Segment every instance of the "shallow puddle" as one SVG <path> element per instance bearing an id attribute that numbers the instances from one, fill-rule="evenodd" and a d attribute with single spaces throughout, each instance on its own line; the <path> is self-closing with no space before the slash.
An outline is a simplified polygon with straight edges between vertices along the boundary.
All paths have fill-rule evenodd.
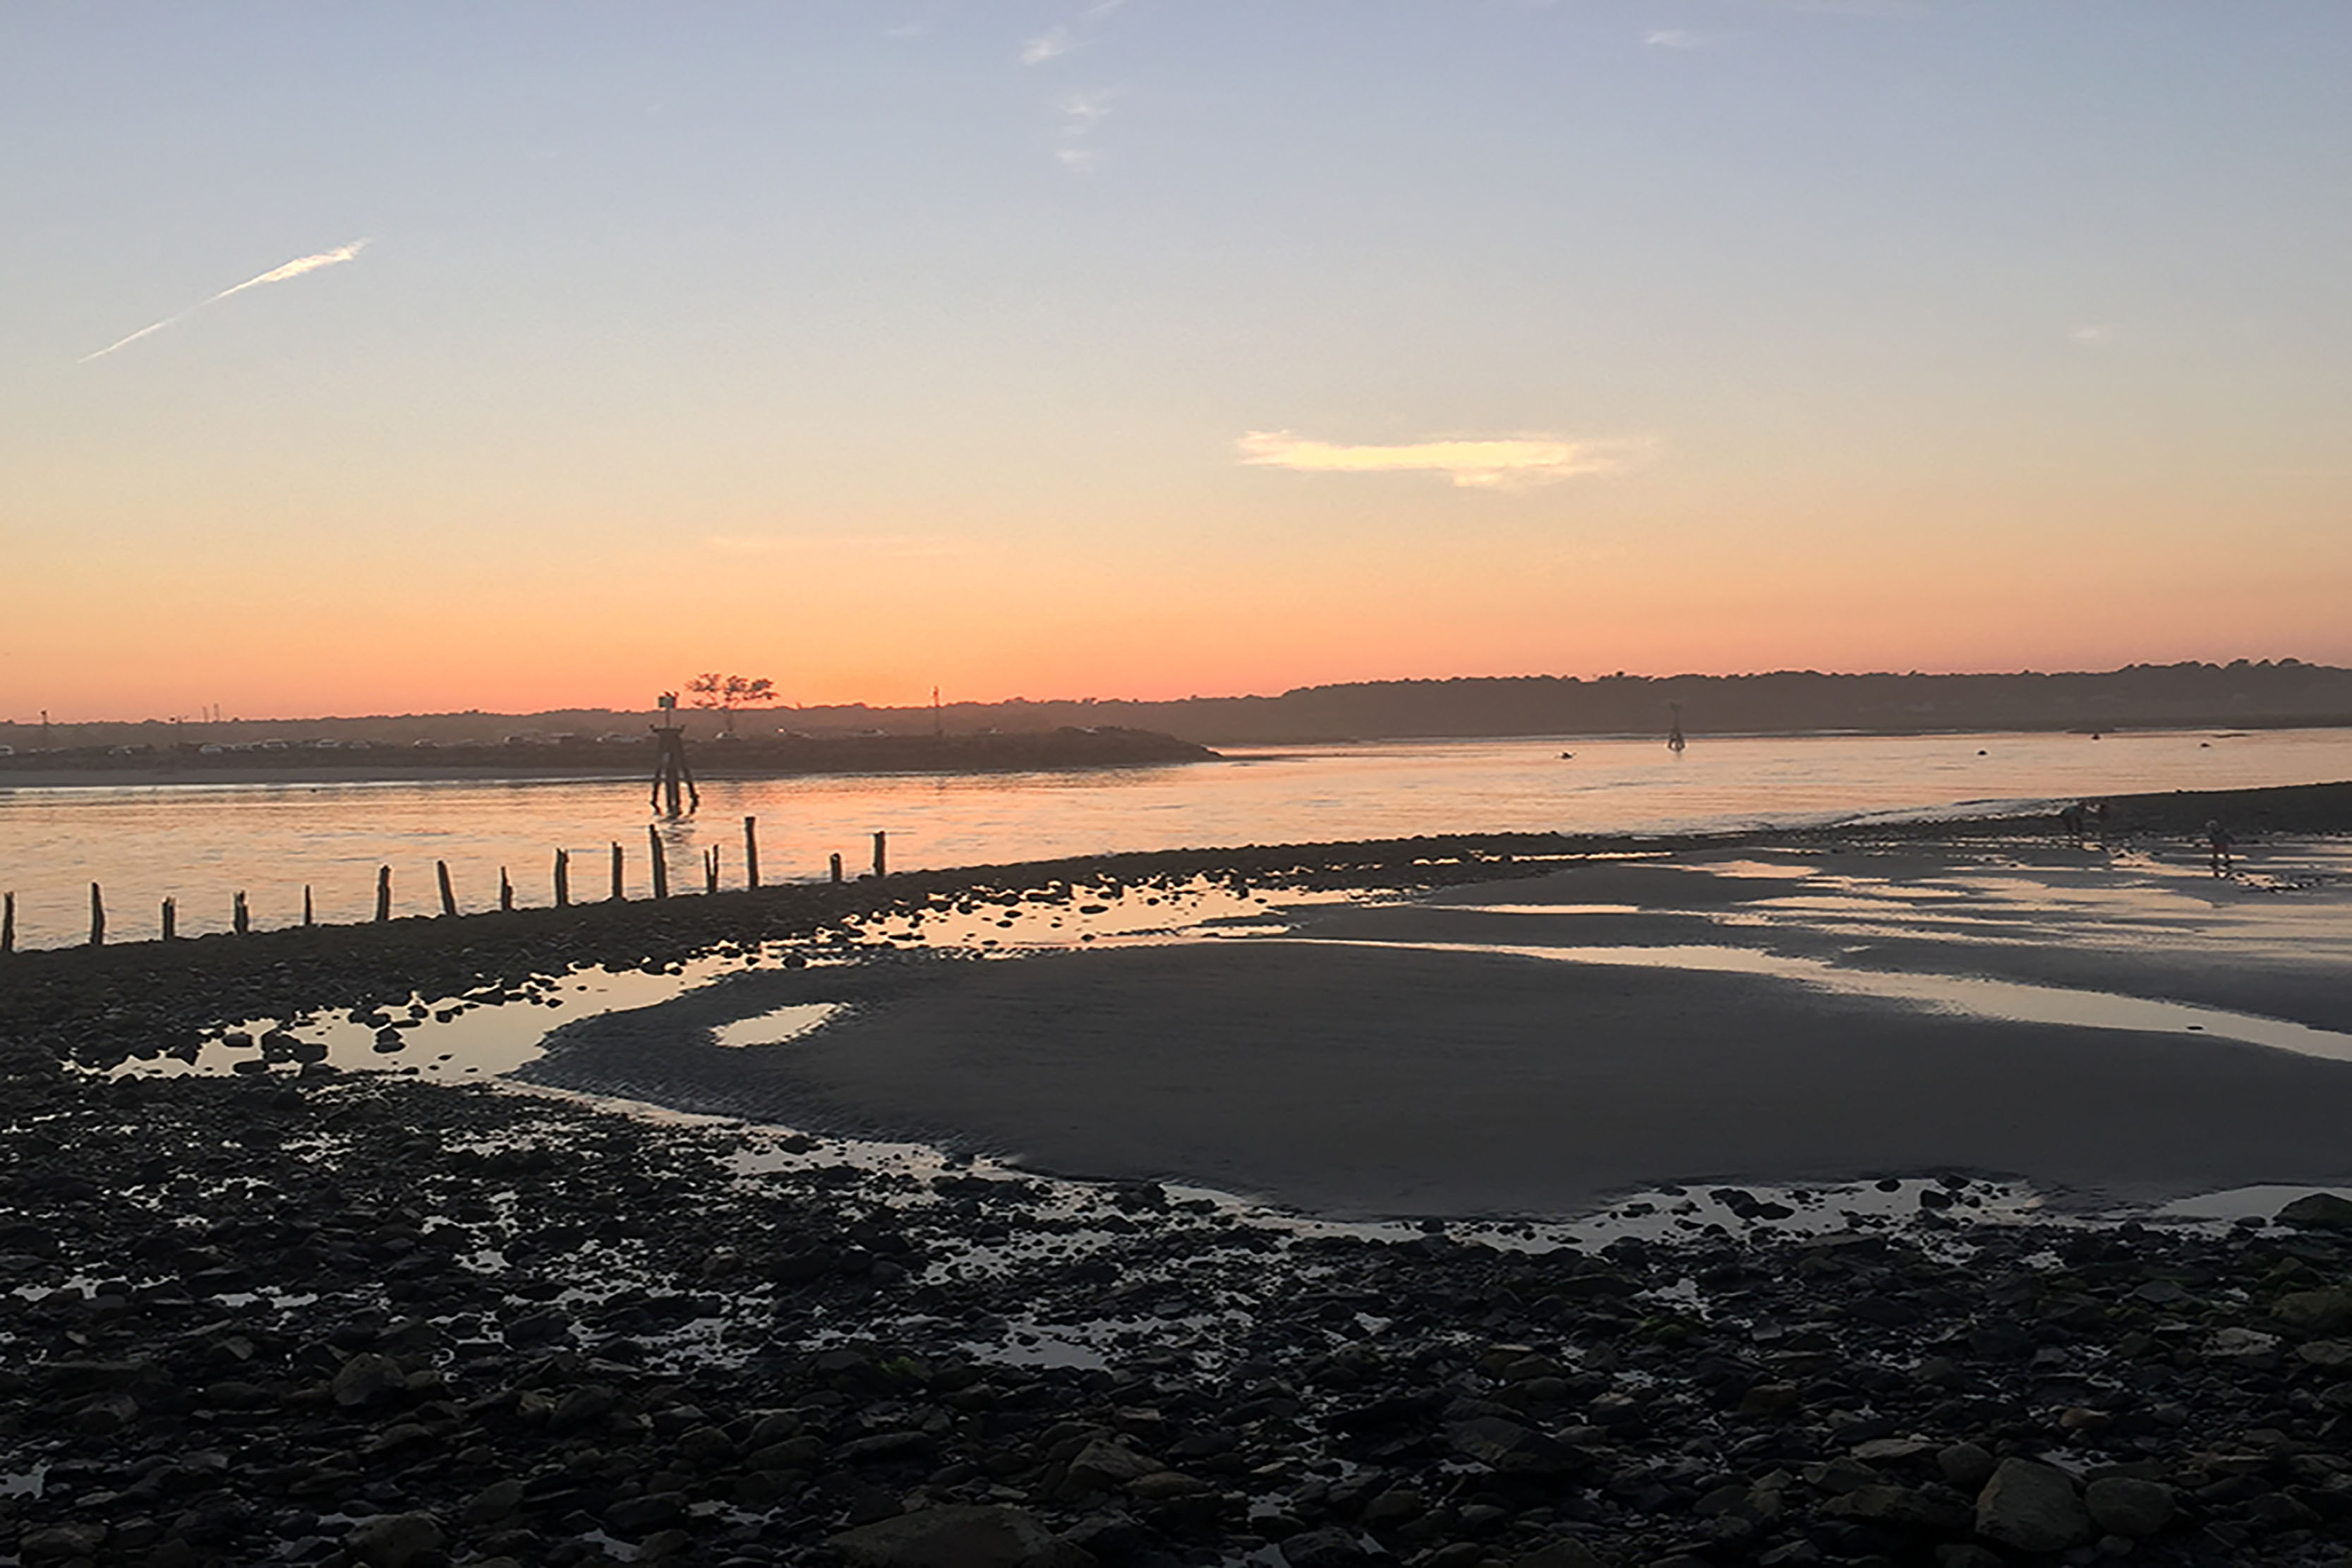
<path id="1" fill-rule="evenodd" d="M 740 1048 L 784 1044 L 810 1033 L 846 1011 L 839 1003 L 793 1004 L 719 1026 L 712 1031 L 714 1042 L 722 1047 Z"/>

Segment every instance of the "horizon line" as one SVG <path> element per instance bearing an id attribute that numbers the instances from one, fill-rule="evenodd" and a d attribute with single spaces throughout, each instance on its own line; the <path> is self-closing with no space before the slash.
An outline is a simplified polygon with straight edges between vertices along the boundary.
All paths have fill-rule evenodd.
<path id="1" fill-rule="evenodd" d="M 1316 682 L 1269 693 L 1247 692 L 1163 698 L 1111 697 L 961 698 L 940 702 L 940 710 L 1008 707 L 1160 707 L 1192 703 L 1275 701 L 1303 693 L 1360 687 L 1553 681 L 1581 685 L 1620 680 L 1651 682 L 1754 680 L 1785 676 L 1830 679 L 1926 679 L 2101 678 L 2144 670 L 2291 668 L 2352 675 L 2352 668 L 2283 657 L 2258 659 L 2137 661 L 2102 669 L 1826 670 L 1787 667 L 1731 672 L 1680 672 L 1660 675 L 1621 670 L 1593 675 L 1553 673 L 1388 677 Z M 0 730 L 37 730 L 108 725 L 185 727 L 412 721 L 470 718 L 525 720 L 551 715 L 606 713 L 625 717 L 651 716 L 660 710 L 585 705 L 509 711 L 475 708 L 367 713 L 323 713 L 206 720 L 168 717 L 27 720 L 0 719 Z M 862 700 L 735 708 L 741 714 L 844 710 L 929 712 L 932 702 L 878 703 Z M 697 708 L 686 711 L 720 714 L 722 710 Z"/>

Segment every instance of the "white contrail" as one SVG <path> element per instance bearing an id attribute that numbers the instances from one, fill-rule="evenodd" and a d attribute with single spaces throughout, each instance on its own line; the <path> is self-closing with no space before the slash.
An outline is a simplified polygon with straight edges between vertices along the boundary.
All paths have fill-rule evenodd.
<path id="1" fill-rule="evenodd" d="M 205 307 L 236 294 L 259 286 L 290 279 L 314 270 L 352 260 L 369 242 L 365 237 L 328 251 L 300 258 L 219 292 L 181 312 L 132 332 L 77 362 L 84 363 L 113 353 L 129 344 L 179 321 Z"/>

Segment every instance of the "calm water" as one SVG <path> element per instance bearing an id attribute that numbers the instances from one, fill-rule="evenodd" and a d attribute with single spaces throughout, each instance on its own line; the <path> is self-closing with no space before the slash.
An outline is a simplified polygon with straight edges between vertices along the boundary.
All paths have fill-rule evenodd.
<path id="1" fill-rule="evenodd" d="M 704 847 L 721 847 L 723 886 L 741 883 L 740 818 L 759 816 L 763 880 L 819 879 L 835 851 L 853 873 L 867 864 L 872 832 L 887 829 L 894 868 L 946 868 L 1106 851 L 1491 831 L 1676 831 L 1733 828 L 2161 789 L 2239 787 L 2352 779 L 2352 730 L 2126 734 L 1700 739 L 1678 760 L 1654 740 L 1525 739 L 1234 750 L 1224 763 L 1120 771 L 948 776 L 849 776 L 706 784 L 700 820 L 663 827 L 673 891 L 698 891 Z M 105 885 L 112 939 L 153 936 L 162 898 L 176 896 L 183 933 L 226 929 L 235 890 L 247 892 L 257 926 L 296 922 L 307 883 L 324 922 L 367 919 L 378 864 L 394 867 L 395 913 L 435 913 L 434 861 L 448 862 L 462 908 L 491 906 L 503 866 L 523 904 L 550 903 L 552 850 L 570 848 L 575 900 L 605 895 L 609 842 L 625 845 L 630 896 L 648 891 L 645 785 L 630 779 L 0 789 L 0 887 L 16 891 L 21 946 L 81 941 L 91 880 Z"/>

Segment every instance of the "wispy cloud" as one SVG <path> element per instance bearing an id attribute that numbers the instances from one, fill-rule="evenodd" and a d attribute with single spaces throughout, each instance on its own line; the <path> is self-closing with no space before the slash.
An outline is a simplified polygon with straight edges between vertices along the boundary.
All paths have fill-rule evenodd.
<path id="1" fill-rule="evenodd" d="M 1034 66 L 1045 63 L 1069 52 L 1076 43 L 1071 29 L 1067 25 L 1057 25 L 1024 44 L 1019 58 L 1024 66 Z"/>
<path id="2" fill-rule="evenodd" d="M 1104 153 L 1090 141 L 1094 132 L 1109 112 L 1110 93 L 1097 91 L 1067 96 L 1058 106 L 1064 118 L 1054 156 L 1062 166 L 1075 173 L 1087 173 L 1102 164 Z M 1071 20 L 1053 26 L 1026 43 L 1018 57 L 1024 68 L 1044 65 L 1078 49 L 1099 22 L 1125 5 L 1128 0 L 1094 0 L 1081 8 Z"/>
<path id="3" fill-rule="evenodd" d="M 2084 347 L 2100 347 L 2113 341 L 2118 330 L 2111 324 L 2090 323 L 2078 326 L 2071 330 L 2068 335 L 2073 342 Z"/>
<path id="4" fill-rule="evenodd" d="M 1061 144 L 1055 151 L 1056 159 L 1066 167 L 1081 173 L 1099 166 L 1103 156 L 1101 150 L 1091 142 L 1093 133 L 1110 113 L 1112 94 L 1107 90 L 1074 95 L 1064 100 L 1059 107 L 1065 118 L 1060 133 Z"/>
<path id="5" fill-rule="evenodd" d="M 1103 18 L 1122 8 L 1127 0 L 1096 0 L 1081 9 L 1072 21 L 1055 25 L 1025 43 L 1018 57 L 1024 66 L 1042 65 L 1069 53 L 1083 43 L 1083 35 Z"/>
<path id="6" fill-rule="evenodd" d="M 352 260 L 370 241 L 363 237 L 329 251 L 299 258 L 219 292 L 178 313 L 133 332 L 82 358 L 77 363 L 87 363 L 107 355 L 183 320 L 203 309 L 232 296 L 260 286 L 289 280 L 316 270 Z"/>
<path id="7" fill-rule="evenodd" d="M 1648 46 L 1675 49 L 1696 49 L 1706 47 L 1724 40 L 1728 35 L 1721 33 L 1707 33 L 1687 28 L 1678 27 L 1654 30 L 1646 35 L 1644 41 Z"/>
<path id="8" fill-rule="evenodd" d="M 1575 439 L 1536 434 L 1494 438 L 1460 438 L 1402 444 L 1343 444 L 1300 438 L 1286 431 L 1250 431 L 1237 441 L 1244 464 L 1326 473 L 1420 472 L 1443 474 L 1459 488 L 1523 489 L 1579 477 L 1614 474 L 1640 466 L 1654 456 L 1655 442 L 1647 438 Z"/>

